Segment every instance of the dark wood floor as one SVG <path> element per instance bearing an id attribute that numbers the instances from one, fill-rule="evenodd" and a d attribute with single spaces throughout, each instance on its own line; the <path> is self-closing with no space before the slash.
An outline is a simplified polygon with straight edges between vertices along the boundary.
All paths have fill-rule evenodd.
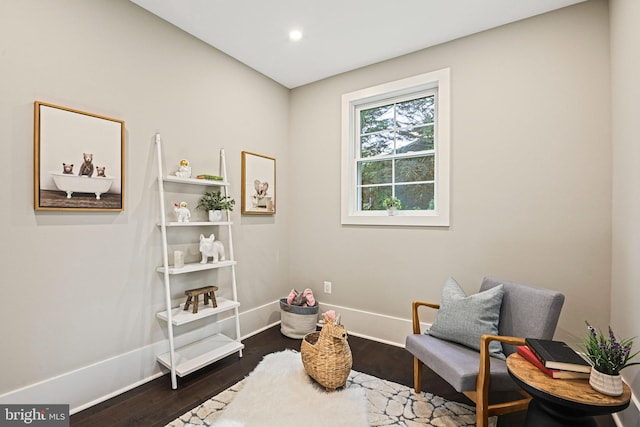
<path id="1" fill-rule="evenodd" d="M 278 325 L 243 341 L 245 345 L 242 359 L 235 354 L 178 380 L 178 390 L 171 390 L 169 375 L 164 376 L 76 414 L 71 417 L 71 426 L 88 427 L 163 426 L 198 405 L 232 385 L 249 374 L 266 354 L 287 349 L 299 350 L 301 341 L 288 338 L 282 335 Z M 412 387 L 413 358 L 405 349 L 351 336 L 349 342 L 353 357 L 353 369 L 362 372 Z M 471 404 L 464 395 L 458 393 L 449 385 L 429 370 L 425 368 L 422 389 L 450 400 Z M 525 413 L 521 412 L 500 417 L 498 427 L 522 427 Z M 616 427 L 610 416 L 597 418 L 598 427 Z"/>

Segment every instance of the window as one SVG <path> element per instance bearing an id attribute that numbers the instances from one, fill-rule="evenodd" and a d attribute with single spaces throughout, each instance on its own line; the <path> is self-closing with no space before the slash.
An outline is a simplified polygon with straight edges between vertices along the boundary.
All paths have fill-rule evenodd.
<path id="1" fill-rule="evenodd" d="M 342 98 L 343 127 L 342 144 L 343 155 L 342 176 L 342 224 L 425 226 L 449 226 L 449 70 L 445 69 L 345 94 Z M 395 215 L 389 215 L 382 201 L 393 197 L 399 198 L 402 205 Z"/>

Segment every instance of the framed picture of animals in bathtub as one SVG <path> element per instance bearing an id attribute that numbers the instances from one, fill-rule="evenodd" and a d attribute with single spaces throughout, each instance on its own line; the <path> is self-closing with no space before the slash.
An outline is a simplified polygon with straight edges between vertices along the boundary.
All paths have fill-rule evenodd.
<path id="1" fill-rule="evenodd" d="M 242 151 L 242 171 L 241 210 L 242 214 L 255 214 L 272 215 L 276 213 L 276 158 L 254 153 Z"/>
<path id="2" fill-rule="evenodd" d="M 91 212 L 124 211 L 124 145 L 125 125 L 124 121 L 43 102 L 34 101 L 34 205 L 36 210 L 86 211 Z"/>

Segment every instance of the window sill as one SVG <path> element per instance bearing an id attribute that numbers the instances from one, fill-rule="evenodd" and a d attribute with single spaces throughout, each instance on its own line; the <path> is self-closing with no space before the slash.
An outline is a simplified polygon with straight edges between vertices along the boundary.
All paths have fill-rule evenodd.
<path id="1" fill-rule="evenodd" d="M 398 226 L 411 227 L 415 226 L 422 227 L 449 227 L 449 219 L 447 215 L 433 213 L 399 212 L 394 215 L 390 215 L 385 212 L 377 211 L 375 212 L 368 212 L 348 215 L 350 214 L 343 213 L 341 223 L 343 225 L 376 226 Z"/>

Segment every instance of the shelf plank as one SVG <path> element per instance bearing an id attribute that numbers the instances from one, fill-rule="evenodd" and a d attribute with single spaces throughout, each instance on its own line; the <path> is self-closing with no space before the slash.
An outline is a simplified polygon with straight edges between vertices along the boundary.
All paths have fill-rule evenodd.
<path id="1" fill-rule="evenodd" d="M 176 349 L 175 350 L 176 374 L 182 377 L 186 375 L 225 357 L 243 349 L 245 345 L 222 334 L 217 334 Z M 170 352 L 158 355 L 157 360 L 166 367 L 170 369 Z"/>
<path id="2" fill-rule="evenodd" d="M 207 186 L 217 186 L 221 187 L 230 185 L 225 181 L 209 180 L 205 179 L 189 178 L 185 178 L 179 177 L 172 175 L 168 175 L 162 179 L 166 182 L 171 182 L 183 184 L 189 184 Z"/>
<path id="3" fill-rule="evenodd" d="M 169 274 L 181 274 L 199 271 L 202 271 L 214 269 L 231 266 L 236 264 L 236 261 L 229 261 L 220 261 L 216 263 L 210 263 L 203 264 L 199 262 L 195 263 L 191 263 L 185 264 L 185 266 L 181 268 L 178 268 L 171 266 L 167 269 Z M 158 272 L 164 273 L 165 268 L 161 266 L 156 268 Z"/>
<path id="4" fill-rule="evenodd" d="M 229 221 L 214 222 L 206 221 L 200 221 L 198 222 L 190 222 L 186 223 L 176 222 L 167 222 L 166 225 L 168 227 L 179 227 L 210 226 L 215 226 L 232 225 L 233 223 Z M 162 224 L 158 222 L 157 226 L 161 226 Z"/>
<path id="5" fill-rule="evenodd" d="M 194 314 L 189 308 L 188 312 L 184 310 L 184 303 L 178 307 L 171 310 L 172 318 L 172 324 L 178 326 L 195 321 L 227 311 L 240 306 L 240 303 L 232 300 L 216 297 L 218 307 L 214 308 L 210 304 L 206 306 L 199 304 L 198 313 Z M 165 321 L 168 321 L 167 311 L 164 311 L 157 313 L 157 317 Z"/>

